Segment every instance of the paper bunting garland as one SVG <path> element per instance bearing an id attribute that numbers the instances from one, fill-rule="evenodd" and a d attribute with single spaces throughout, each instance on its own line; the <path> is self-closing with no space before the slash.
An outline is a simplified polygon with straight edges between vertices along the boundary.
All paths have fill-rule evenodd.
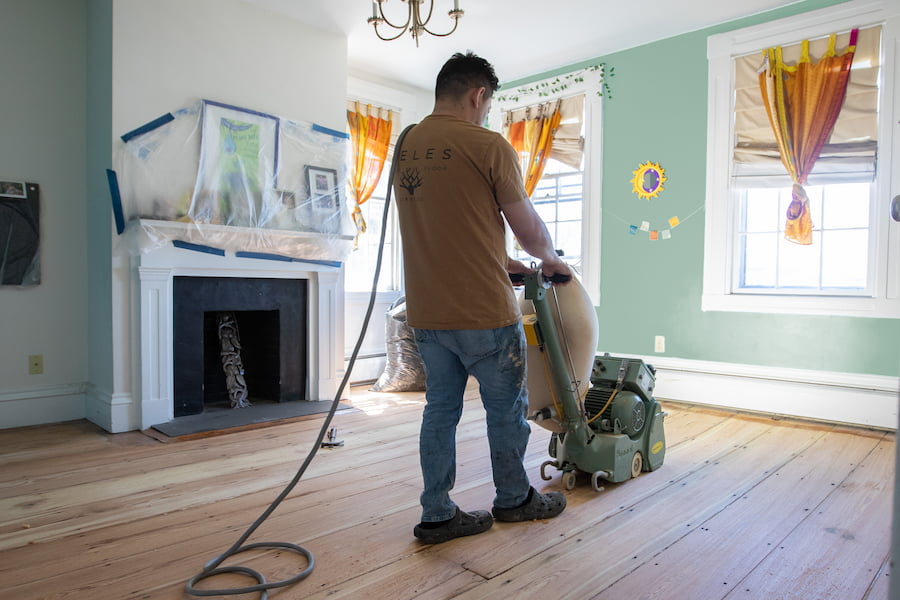
<path id="1" fill-rule="evenodd" d="M 661 239 L 666 240 L 671 239 L 671 229 L 677 227 L 681 222 L 677 216 L 668 219 L 669 229 L 660 230 L 652 229 L 649 221 L 642 221 L 640 226 L 629 224 L 629 233 L 632 235 L 636 235 L 638 231 L 648 232 L 650 240 L 657 240 Z"/>
<path id="2" fill-rule="evenodd" d="M 635 236 L 640 232 L 646 233 L 649 240 L 653 241 L 666 240 L 672 239 L 672 230 L 691 219 L 705 208 L 705 204 L 699 204 L 688 216 L 683 219 L 677 216 L 673 216 L 667 219 L 666 223 L 667 227 L 660 229 L 653 228 L 650 221 L 641 221 L 639 225 L 630 223 L 617 215 L 607 212 L 606 213 L 625 224 L 628 228 L 629 234 Z"/>

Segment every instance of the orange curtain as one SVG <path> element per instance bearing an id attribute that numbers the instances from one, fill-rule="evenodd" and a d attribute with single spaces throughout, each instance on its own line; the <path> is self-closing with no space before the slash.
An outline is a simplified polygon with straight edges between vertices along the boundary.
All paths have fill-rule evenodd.
<path id="1" fill-rule="evenodd" d="M 352 109 L 348 109 L 347 116 L 350 131 L 351 159 L 350 185 L 355 198 L 351 216 L 356 226 L 357 232 L 354 248 L 360 235 L 366 231 L 366 223 L 360 208 L 371 196 L 380 178 L 387 158 L 393 124 L 391 111 L 369 105 L 361 106 L 359 102 L 355 102 Z M 382 117 L 386 112 L 386 118 Z"/>
<path id="2" fill-rule="evenodd" d="M 526 192 L 530 198 L 541 178 L 546 162 L 550 155 L 554 136 L 560 124 L 561 116 L 558 102 L 528 108 L 526 112 L 526 119 L 508 123 L 507 138 L 510 143 L 519 154 L 521 160 Z"/>
<path id="3" fill-rule="evenodd" d="M 812 225 L 808 199 L 803 186 L 832 131 L 843 104 L 859 31 L 855 29 L 851 32 L 849 46 L 841 56 L 835 53 L 836 34 L 831 34 L 827 52 L 815 65 L 810 62 L 808 40 L 802 41 L 801 58 L 796 66 L 788 66 L 782 61 L 782 47 L 769 48 L 763 52 L 765 63 L 759 74 L 759 87 L 778 146 L 781 160 L 794 182 L 791 204 L 787 210 L 785 236 L 789 241 L 807 245 L 812 243 Z"/>

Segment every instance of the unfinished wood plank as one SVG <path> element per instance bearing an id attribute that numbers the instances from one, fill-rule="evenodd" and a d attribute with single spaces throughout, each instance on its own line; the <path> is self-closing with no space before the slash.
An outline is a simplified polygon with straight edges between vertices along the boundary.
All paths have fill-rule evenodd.
<path id="1" fill-rule="evenodd" d="M 724 598 L 746 598 L 748 593 L 763 598 L 837 600 L 862 597 L 872 584 L 890 547 L 890 538 L 883 533 L 890 528 L 892 505 L 889 490 L 893 489 L 894 443 L 881 442 L 873 450 L 805 519 L 783 537 L 768 556 Z"/>
<path id="2" fill-rule="evenodd" d="M 784 459 L 772 455 L 771 448 L 777 445 L 789 453 L 808 447 L 820 434 L 769 428 L 760 437 L 767 436 L 766 442 L 742 445 L 651 496 L 599 521 L 592 514 L 592 505 L 582 504 L 567 508 L 567 512 L 543 526 L 538 532 L 542 539 L 534 539 L 522 524 L 501 524 L 500 530 L 510 543 L 515 543 L 516 555 L 505 554 L 499 557 L 479 557 L 479 561 L 468 561 L 466 566 L 481 575 L 491 577 L 489 581 L 464 594 L 459 598 L 517 597 L 521 594 L 555 594 L 561 597 L 588 598 L 600 591 L 616 578 L 617 574 L 645 561 L 720 510 L 723 503 L 731 502 L 735 493 L 748 491 L 766 476 L 766 472 L 781 465 Z M 591 556 L 591 569 L 584 569 L 582 559 Z M 620 488 L 627 491 L 627 485 L 639 483 L 643 476 Z M 552 547 L 545 546 L 547 539 L 556 540 Z M 651 531 L 653 535 L 639 535 L 639 531 Z"/>
<path id="3" fill-rule="evenodd" d="M 498 524 L 487 533 L 434 546 L 421 545 L 411 534 L 419 515 L 418 429 L 424 400 L 421 393 L 382 394 L 356 389 L 348 394 L 351 404 L 359 400 L 359 411 L 334 417 L 345 448 L 319 452 L 299 486 L 249 541 L 273 540 L 300 543 L 315 554 L 317 566 L 308 580 L 273 593 L 271 598 L 330 597 L 435 600 L 453 597 L 590 597 L 617 573 L 623 583 L 647 577 L 652 560 L 667 557 L 666 549 L 713 540 L 721 548 L 754 531 L 753 505 L 784 489 L 796 488 L 797 503 L 770 501 L 766 518 L 774 524 L 797 522 L 797 505 L 827 483 L 820 473 L 851 460 L 856 445 L 875 444 L 880 434 L 850 428 L 782 421 L 680 404 L 665 404 L 668 451 L 663 468 L 595 494 L 585 478 L 567 494 L 569 508 L 558 519 L 518 524 Z M 209 560 L 229 547 L 274 498 L 299 465 L 322 424 L 311 421 L 283 424 L 201 440 L 161 443 L 139 433 L 126 436 L 106 434 L 85 423 L 0 433 L 0 495 L 19 511 L 19 521 L 3 518 L 0 529 L 7 536 L 0 554 L 0 590 L 18 600 L 60 598 L 184 600 L 184 583 Z M 459 432 L 459 476 L 453 497 L 464 509 L 490 508 L 494 493 L 478 388 L 470 384 Z M 240 557 L 275 579 L 292 576 L 302 565 L 302 558 L 271 549 Z M 538 490 L 561 490 L 558 476 L 541 482 L 538 469 L 547 456 L 548 431 L 534 427 L 526 456 L 528 472 Z M 874 553 L 869 561 L 877 571 L 862 593 L 845 600 L 882 600 L 887 593 L 886 554 L 877 560 Z M 858 441 L 819 443 L 802 452 L 801 439 L 833 436 L 830 431 Z M 859 486 L 841 491 L 851 495 L 860 490 L 890 499 L 890 489 Z M 740 569 L 741 560 L 722 551 L 723 569 Z M 133 487 L 134 493 L 115 493 L 116 482 Z M 687 574 L 682 563 L 673 560 L 671 572 Z M 35 531 L 20 529 L 33 516 Z M 883 441 L 893 454 L 893 435 Z M 810 567 L 799 557 L 795 569 Z M 811 527 L 808 536 L 826 535 Z M 889 527 L 879 534 L 889 541 Z"/>
<path id="4" fill-rule="evenodd" d="M 588 528 L 617 513 L 628 511 L 645 499 L 659 495 L 692 474 L 768 431 L 771 427 L 764 422 L 727 421 L 716 421 L 706 432 L 697 435 L 667 456 L 667 462 L 655 472 L 643 474 L 636 479 L 616 484 L 607 484 L 606 489 L 598 495 L 590 486 L 586 476 L 582 476 L 579 484 L 574 490 L 566 491 L 568 507 L 561 517 L 546 523 L 553 532 L 547 536 L 541 528 L 531 528 L 524 531 L 519 530 L 520 525 L 501 525 L 502 544 L 514 544 L 523 561 L 533 554 L 552 550 L 559 541 L 570 536 L 572 532 Z M 510 567 L 506 556 L 495 552 L 492 546 L 479 545 L 474 539 L 463 540 L 440 551 L 456 554 L 456 559 L 468 566 L 479 564 L 477 572 L 486 577 L 492 577 Z M 537 490 L 563 490 L 557 476 L 547 484 L 537 484 L 532 480 Z"/>
<path id="5" fill-rule="evenodd" d="M 422 600 L 435 592 L 439 598 L 452 598 L 457 594 L 483 582 L 482 578 L 455 563 L 447 561 L 432 553 L 420 552 L 405 557 L 379 568 L 367 572 L 360 576 L 308 595 L 304 593 L 301 596 L 310 600 L 376 598 L 394 599 L 411 598 Z M 297 592 L 306 592 L 298 585 Z"/>
<path id="6" fill-rule="evenodd" d="M 414 478 L 414 486 L 404 492 L 407 506 L 417 505 L 419 488 L 418 457 L 414 454 L 401 455 L 405 464 L 398 464 L 397 449 L 388 447 L 390 443 L 398 444 L 403 442 L 394 441 L 383 445 L 374 452 L 368 452 L 363 448 L 354 450 L 365 454 L 372 468 L 362 477 L 347 477 L 337 469 L 325 469 L 329 472 L 300 482 L 297 498 L 289 498 L 271 519 L 276 523 L 295 512 L 311 515 L 308 509 L 330 507 L 332 497 L 339 497 L 347 506 L 334 506 L 338 513 L 352 516 L 347 520 L 374 518 L 367 510 L 386 511 L 383 506 L 366 502 L 363 496 L 385 485 L 396 485 Z M 247 478 L 247 473 L 235 473 L 215 481 L 208 490 L 206 484 L 192 486 L 192 494 L 206 505 L 213 499 L 218 506 L 224 506 L 225 496 L 220 496 L 216 486 L 221 485 L 223 489 L 232 488 L 228 495 Z M 465 476 L 458 481 L 458 489 L 484 484 L 490 478 L 489 461 L 485 460 L 486 442 L 477 436 L 460 444 L 460 458 L 474 454 L 468 447 L 478 446 L 477 455 L 483 465 L 473 474 L 477 477 L 470 482 Z M 278 476 L 279 472 L 269 468 L 256 470 L 253 475 L 253 481 Z M 124 513 L 133 515 L 137 508 L 123 507 L 106 511 L 117 518 Z M 293 526 L 321 525 L 321 519 L 311 520 L 302 517 L 293 521 Z M 171 534 L 180 533 L 179 528 L 168 522 L 158 528 Z M 310 530 L 302 529 L 304 535 L 320 534 L 321 530 L 314 527 Z M 154 539 L 151 531 L 151 538 L 145 542 L 155 548 L 162 541 Z M 325 462 L 340 453 L 328 451 L 322 455 Z M 157 510 L 164 500 L 155 497 L 153 505 Z M 274 498 L 276 489 L 263 498 L 268 501 Z M 201 537 L 201 531 L 193 531 L 194 539 Z M 378 453 L 384 454 L 379 463 L 375 463 Z M 208 554 L 212 554 L 219 549 L 212 545 Z M 56 537 L 65 531 L 56 530 L 51 534 Z M 244 517 L 249 522 L 254 515 L 250 514 Z M 205 515 L 201 523 L 206 522 L 211 515 Z M 132 494 L 131 499 L 140 499 L 140 495 Z M 410 532 L 415 521 L 408 523 Z M 365 507 L 365 512 L 358 509 L 360 504 Z M 38 539 L 36 530 L 31 539 Z M 262 512 L 263 503 L 256 512 Z M 73 548 L 74 555 L 81 554 Z M 103 560 L 115 560 L 113 556 Z M 107 539 L 114 536 L 109 532 Z M 94 510 L 101 510 L 95 505 Z"/>
<path id="7" fill-rule="evenodd" d="M 872 584 L 861 600 L 888 600 L 890 597 L 890 581 L 891 567 L 890 569 L 891 557 L 889 553 L 885 558 L 879 571 Z"/>
<path id="8" fill-rule="evenodd" d="M 772 550 L 784 536 L 785 532 L 792 530 L 844 480 L 856 465 L 872 452 L 878 441 L 860 436 L 829 432 L 747 492 L 726 505 L 721 511 L 692 529 L 689 533 L 635 569 L 619 573 L 616 581 L 593 598 L 609 600 L 632 597 L 653 598 L 720 598 L 734 589 Z M 685 556 L 703 557 L 701 561 L 684 561 Z"/>

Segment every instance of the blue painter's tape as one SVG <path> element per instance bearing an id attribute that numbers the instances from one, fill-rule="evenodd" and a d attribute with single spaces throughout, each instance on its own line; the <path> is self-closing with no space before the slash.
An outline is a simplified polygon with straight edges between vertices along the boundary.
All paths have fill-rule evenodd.
<path id="1" fill-rule="evenodd" d="M 116 226 L 116 230 L 119 235 L 123 233 L 125 228 L 124 217 L 121 200 L 120 189 L 118 183 L 116 172 L 110 169 L 106 169 L 107 178 L 111 196 L 113 212 Z"/>
<path id="2" fill-rule="evenodd" d="M 242 251 L 237 251 L 234 256 L 240 257 L 289 262 L 294 262 L 314 264 L 340 268 L 342 264 L 340 261 L 333 261 L 309 259 L 298 259 L 276 254 Z"/>
<path id="3" fill-rule="evenodd" d="M 136 137 L 160 127 L 174 120 L 174 116 L 170 113 L 167 113 L 142 126 L 124 134 L 121 137 L 122 141 L 127 143 L 127 142 Z"/>
<path id="4" fill-rule="evenodd" d="M 334 137 L 345 139 L 349 139 L 349 134 L 345 132 L 342 132 L 328 128 L 313 123 L 312 127 L 313 131 L 315 131 L 331 135 Z"/>
<path id="5" fill-rule="evenodd" d="M 287 262 L 292 262 L 292 258 L 275 254 L 255 252 L 239 251 L 235 253 L 235 257 L 243 257 Z"/>
<path id="6" fill-rule="evenodd" d="M 342 264 L 340 261 L 313 260 L 313 259 L 292 259 L 293 262 L 298 262 L 316 264 L 340 268 Z"/>
<path id="7" fill-rule="evenodd" d="M 266 113 L 219 102 L 206 99 L 202 101 L 206 105 L 214 106 L 246 113 L 274 120 L 277 122 L 279 118 L 273 115 Z"/>
<path id="8" fill-rule="evenodd" d="M 225 251 L 221 249 L 209 246 L 191 243 L 178 240 L 172 240 L 173 247 L 189 250 L 211 254 L 221 256 L 225 256 Z"/>

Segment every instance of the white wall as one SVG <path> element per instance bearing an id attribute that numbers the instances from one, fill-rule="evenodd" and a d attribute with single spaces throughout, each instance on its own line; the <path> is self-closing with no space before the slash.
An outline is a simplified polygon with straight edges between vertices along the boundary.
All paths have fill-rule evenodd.
<path id="1" fill-rule="evenodd" d="M 113 81 L 114 86 L 113 125 L 115 135 L 120 135 L 165 113 L 203 97 L 292 119 L 311 122 L 344 131 L 344 97 L 346 86 L 346 41 L 343 36 L 318 30 L 239 0 L 114 0 Z"/>
<path id="2" fill-rule="evenodd" d="M 3 126 L 0 136 L 0 179 L 34 182 L 41 186 L 40 240 L 41 284 L 27 287 L 0 286 L 0 427 L 79 418 L 83 415 L 83 387 L 87 372 L 86 317 L 87 294 L 85 156 L 85 87 L 86 35 L 85 3 L 80 0 L 4 0 L 0 17 L 0 80 L 4 81 L 0 102 Z M 31 353 L 44 355 L 44 374 L 28 375 L 27 358 Z"/>
<path id="3" fill-rule="evenodd" d="M 140 384 L 127 367 L 136 340 L 126 310 L 132 301 L 128 268 L 131 257 L 112 252 L 110 199 L 103 178 L 120 135 L 159 116 L 205 97 L 339 130 L 345 129 L 346 41 L 341 34 L 326 33 L 237 0 L 4 0 L 0 25 L 0 76 L 4 82 L 0 111 L 4 116 L 0 148 L 0 179 L 27 180 L 42 184 L 42 284 L 32 288 L 0 287 L 0 312 L 3 326 L 0 353 L 0 428 L 89 417 L 112 431 L 112 409 L 124 411 L 128 422 L 115 424 L 118 431 L 137 422 L 132 399 Z M 27 355 L 44 354 L 44 375 L 27 375 Z"/>
<path id="4" fill-rule="evenodd" d="M 163 114 L 191 104 L 204 98 L 340 130 L 344 130 L 346 81 L 346 41 L 342 35 L 324 32 L 237 0 L 153 0 L 113 0 L 112 143 L 115 155 L 119 136 Z M 137 428 L 140 421 L 139 398 L 141 383 L 131 367 L 139 342 L 129 313 L 133 304 L 130 258 L 114 248 L 112 271 L 112 391 L 88 395 L 87 417 L 113 432 Z"/>

